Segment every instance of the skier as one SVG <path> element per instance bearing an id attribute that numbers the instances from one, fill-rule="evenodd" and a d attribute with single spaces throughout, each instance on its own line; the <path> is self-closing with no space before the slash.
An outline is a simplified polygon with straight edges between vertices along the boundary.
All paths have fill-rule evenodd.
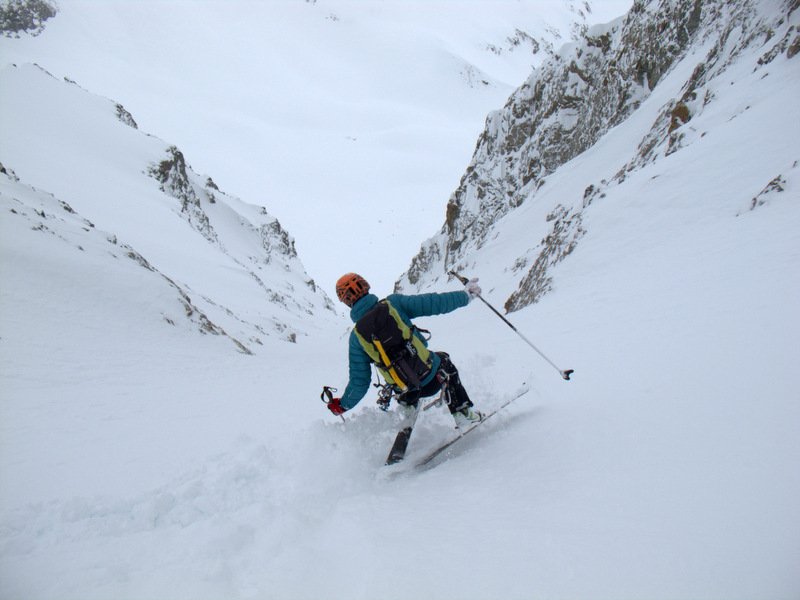
<path id="1" fill-rule="evenodd" d="M 420 398 L 434 396 L 445 386 L 445 400 L 459 430 L 465 430 L 483 419 L 482 413 L 476 410 L 461 382 L 456 368 L 446 353 L 427 351 L 427 341 L 411 322 L 411 318 L 444 314 L 466 305 L 481 293 L 476 279 L 469 282 L 465 291 L 411 295 L 392 294 L 382 301 L 369 292 L 370 286 L 364 278 L 354 273 L 347 273 L 338 280 L 336 290 L 338 298 L 351 309 L 351 318 L 356 325 L 349 336 L 349 382 L 341 398 L 334 398 L 326 406 L 337 416 L 353 408 L 367 393 L 371 380 L 370 362 L 376 363 L 384 378 L 399 391 L 398 402 L 410 413 L 414 411 Z M 412 354 L 426 362 L 424 367 L 417 363 L 416 379 L 413 372 L 407 377 L 408 369 L 399 361 L 381 363 L 379 354 L 360 332 L 364 331 L 363 323 L 372 319 L 367 313 L 374 313 L 379 304 L 384 304 L 388 314 L 394 315 L 395 323 L 388 321 L 406 331 L 405 337 L 413 342 Z M 385 350 L 377 344 L 381 353 Z"/>

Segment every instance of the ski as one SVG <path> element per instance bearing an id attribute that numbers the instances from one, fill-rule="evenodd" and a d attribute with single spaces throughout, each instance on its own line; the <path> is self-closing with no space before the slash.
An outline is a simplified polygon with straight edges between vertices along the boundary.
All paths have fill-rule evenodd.
<path id="1" fill-rule="evenodd" d="M 437 448 L 416 464 L 414 468 L 421 468 L 427 465 L 461 439 L 477 428 L 488 420 L 493 416 L 513 402 L 528 392 L 530 388 L 524 388 L 502 404 L 498 408 L 486 415 L 481 421 L 464 431 L 460 431 L 459 435 L 450 440 Z"/>
<path id="2" fill-rule="evenodd" d="M 400 429 L 396 437 L 385 463 L 386 466 L 398 463 L 404 459 L 407 447 L 418 415 L 423 402 L 419 401 L 413 414 L 410 423 Z"/>

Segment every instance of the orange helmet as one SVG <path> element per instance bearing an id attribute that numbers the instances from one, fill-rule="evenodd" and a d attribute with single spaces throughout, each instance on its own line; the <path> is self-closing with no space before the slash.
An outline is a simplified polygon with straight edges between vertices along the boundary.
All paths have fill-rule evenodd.
<path id="1" fill-rule="evenodd" d="M 366 295 L 370 288 L 369 284 L 364 278 L 357 274 L 353 273 L 347 273 L 338 280 L 336 286 L 336 292 L 339 300 L 351 308 L 356 301 Z"/>

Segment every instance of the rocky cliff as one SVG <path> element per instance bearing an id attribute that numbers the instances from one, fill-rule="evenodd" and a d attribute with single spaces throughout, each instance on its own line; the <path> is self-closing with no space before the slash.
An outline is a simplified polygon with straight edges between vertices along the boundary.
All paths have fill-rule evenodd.
<path id="1" fill-rule="evenodd" d="M 627 15 L 605 25 L 592 27 L 578 43 L 566 45 L 512 94 L 504 108 L 489 114 L 471 161 L 447 205 L 446 219 L 438 235 L 426 241 L 397 285 L 398 289 L 427 285 L 451 269 L 465 268 L 473 254 L 495 236 L 494 224 L 526 203 L 534 202 L 541 187 L 558 168 L 593 146 L 601 137 L 634 114 L 664 78 L 679 62 L 694 61 L 678 95 L 662 106 L 650 129 L 642 131 L 637 151 L 631 156 L 619 156 L 619 169 L 586 188 L 581 202 L 566 202 L 547 211 L 548 233 L 522 257 L 515 257 L 508 268 L 514 272 L 520 286 L 504 303 L 509 312 L 533 303 L 551 288 L 550 268 L 572 252 L 583 234 L 581 212 L 608 186 L 622 182 L 630 172 L 662 156 L 677 152 L 686 141 L 683 126 L 714 97 L 708 82 L 720 78 L 743 53 L 757 47 L 761 56 L 755 68 L 762 67 L 781 53 L 793 57 L 800 45 L 797 21 L 798 0 L 711 0 L 637 0 Z"/>

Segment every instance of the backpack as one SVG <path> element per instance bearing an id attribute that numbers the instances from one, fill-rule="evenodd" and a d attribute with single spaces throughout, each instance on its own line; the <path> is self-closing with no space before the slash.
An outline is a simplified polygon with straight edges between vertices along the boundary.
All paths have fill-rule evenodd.
<path id="1" fill-rule="evenodd" d="M 419 386 L 431 372 L 433 359 L 430 352 L 424 343 L 403 320 L 396 309 L 387 299 L 381 300 L 360 319 L 355 324 L 354 331 L 358 340 L 387 383 L 395 385 L 404 391 L 410 388 Z"/>

